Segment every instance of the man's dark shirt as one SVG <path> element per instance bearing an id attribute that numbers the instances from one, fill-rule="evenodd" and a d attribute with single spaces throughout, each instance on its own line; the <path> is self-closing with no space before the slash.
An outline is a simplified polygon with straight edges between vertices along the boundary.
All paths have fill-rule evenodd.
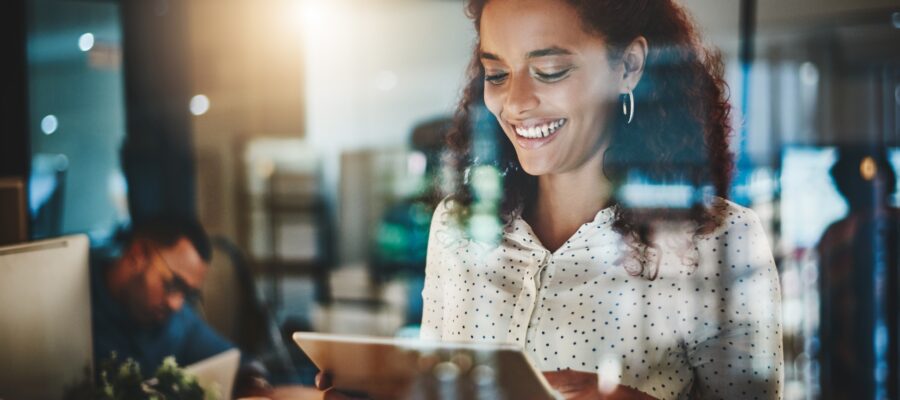
<path id="1" fill-rule="evenodd" d="M 111 352 L 116 352 L 118 360 L 133 359 L 140 365 L 143 376 L 150 376 L 155 373 L 165 357 L 173 355 L 179 365 L 187 365 L 235 347 L 218 334 L 203 321 L 188 304 L 172 314 L 164 323 L 155 327 L 140 326 L 129 317 L 126 309 L 112 298 L 105 283 L 106 270 L 110 262 L 92 262 L 91 271 L 92 311 L 95 365 L 110 357 Z"/>

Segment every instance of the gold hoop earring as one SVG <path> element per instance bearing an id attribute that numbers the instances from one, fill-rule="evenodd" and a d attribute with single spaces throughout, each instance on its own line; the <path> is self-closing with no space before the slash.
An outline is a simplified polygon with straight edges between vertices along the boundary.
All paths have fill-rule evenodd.
<path id="1" fill-rule="evenodd" d="M 627 118 L 626 124 L 630 124 L 632 122 L 634 115 L 634 98 L 632 90 L 628 88 L 628 93 L 623 95 L 623 97 L 628 97 L 622 99 L 622 108 L 623 116 L 626 116 Z"/>

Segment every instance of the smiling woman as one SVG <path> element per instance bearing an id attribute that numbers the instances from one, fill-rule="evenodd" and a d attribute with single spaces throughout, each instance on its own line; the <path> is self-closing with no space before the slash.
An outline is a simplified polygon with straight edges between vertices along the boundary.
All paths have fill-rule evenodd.
<path id="1" fill-rule="evenodd" d="M 729 107 L 718 53 L 704 49 L 687 14 L 672 0 L 599 1 L 571 0 L 470 0 L 466 7 L 479 35 L 463 97 L 449 142 L 457 173 L 456 191 L 439 205 L 433 219 L 427 261 L 422 338 L 449 341 L 515 342 L 524 348 L 553 385 L 568 398 L 780 398 L 783 383 L 779 281 L 768 241 L 756 215 L 726 199 L 734 162 L 728 149 Z M 481 199 L 472 171 L 482 171 L 486 164 L 504 176 L 499 212 L 504 225 L 498 243 L 486 243 L 471 234 Z M 694 193 L 690 204 L 644 210 L 622 199 L 618 190 L 634 175 L 654 183 L 687 185 Z M 494 162 L 478 156 L 485 128 L 493 128 L 500 153 Z M 493 117 L 489 126 L 473 122 L 483 104 Z"/>

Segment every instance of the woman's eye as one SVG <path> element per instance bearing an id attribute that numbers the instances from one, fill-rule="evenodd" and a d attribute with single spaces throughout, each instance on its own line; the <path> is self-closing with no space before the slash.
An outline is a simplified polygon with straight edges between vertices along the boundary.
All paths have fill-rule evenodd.
<path id="1" fill-rule="evenodd" d="M 553 82 L 558 81 L 566 77 L 571 70 L 571 68 L 565 69 L 561 71 L 552 73 L 547 73 L 535 70 L 534 75 L 540 80 L 546 82 Z"/>
<path id="2" fill-rule="evenodd" d="M 485 77 L 485 81 L 492 84 L 497 85 L 502 84 L 506 79 L 508 75 L 508 73 L 499 73 L 495 74 L 486 74 Z"/>

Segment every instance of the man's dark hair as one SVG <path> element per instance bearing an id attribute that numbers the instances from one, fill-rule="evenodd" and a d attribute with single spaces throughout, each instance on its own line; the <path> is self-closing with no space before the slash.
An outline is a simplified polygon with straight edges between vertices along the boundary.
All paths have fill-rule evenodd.
<path id="1" fill-rule="evenodd" d="M 202 225 L 195 219 L 179 217 L 154 217 L 135 223 L 129 231 L 124 235 L 123 242 L 126 248 L 136 239 L 145 239 L 164 247 L 174 246 L 181 237 L 189 240 L 197 252 L 204 261 L 209 263 L 212 256 L 212 248 L 210 240 Z"/>
<path id="2" fill-rule="evenodd" d="M 829 171 L 837 189 L 847 202 L 849 207 L 853 210 L 871 209 L 879 204 L 886 205 L 883 201 L 895 193 L 897 186 L 897 177 L 893 167 L 889 160 L 889 155 L 885 149 L 865 146 L 843 146 L 838 148 L 838 159 Z M 861 165 L 867 157 L 874 163 L 875 177 L 864 177 L 861 172 Z"/>

